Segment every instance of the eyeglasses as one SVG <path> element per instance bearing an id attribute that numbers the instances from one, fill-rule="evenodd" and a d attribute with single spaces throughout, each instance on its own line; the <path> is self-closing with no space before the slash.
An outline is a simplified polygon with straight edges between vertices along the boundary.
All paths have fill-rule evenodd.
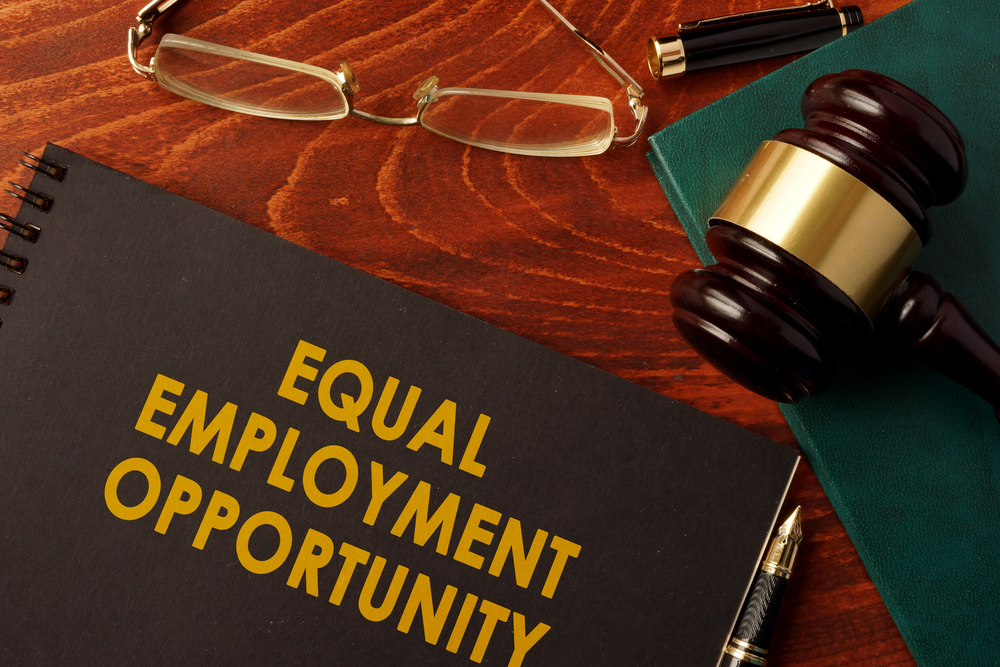
<path id="1" fill-rule="evenodd" d="M 148 67 L 137 62 L 138 46 L 151 34 L 153 21 L 183 0 L 155 0 L 138 12 L 139 25 L 128 30 L 128 56 L 133 69 L 171 92 L 205 104 L 244 114 L 291 120 L 337 120 L 350 115 L 392 126 L 419 125 L 437 134 L 465 144 L 503 152 L 537 156 L 570 157 L 597 155 L 613 147 L 632 145 L 641 134 L 648 110 L 640 101 L 644 90 L 602 49 L 574 27 L 545 0 L 536 1 L 562 22 L 605 70 L 626 90 L 629 108 L 635 120 L 635 129 L 629 136 L 619 136 L 610 99 L 597 96 L 465 88 L 439 88 L 437 76 L 428 77 L 413 94 L 418 106 L 415 117 L 397 118 L 379 116 L 354 108 L 353 95 L 359 91 L 359 83 L 348 63 L 342 59 L 337 71 L 236 49 L 174 34 L 164 34 Z"/>

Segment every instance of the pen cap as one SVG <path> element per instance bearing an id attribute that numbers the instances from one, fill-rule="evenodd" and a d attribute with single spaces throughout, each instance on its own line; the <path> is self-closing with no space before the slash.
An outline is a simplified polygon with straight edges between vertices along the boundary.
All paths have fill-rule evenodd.
<path id="1" fill-rule="evenodd" d="M 753 11 L 679 24 L 676 37 L 650 38 L 647 43 L 647 63 L 654 79 L 675 77 L 686 72 L 814 50 L 852 31 L 863 24 L 862 12 L 856 5 L 837 9 L 829 0 L 809 4 Z"/>

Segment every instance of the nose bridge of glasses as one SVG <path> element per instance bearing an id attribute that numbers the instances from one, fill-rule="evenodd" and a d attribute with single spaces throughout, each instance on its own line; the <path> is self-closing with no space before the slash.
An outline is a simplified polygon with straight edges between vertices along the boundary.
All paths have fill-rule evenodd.
<path id="1" fill-rule="evenodd" d="M 348 113 L 353 116 L 384 125 L 401 126 L 415 125 L 419 122 L 417 117 L 403 118 L 386 117 L 373 114 L 356 108 L 353 102 L 353 95 L 360 90 L 360 84 L 352 69 L 346 60 L 341 60 L 339 70 L 336 74 L 337 78 L 342 81 L 342 89 L 348 101 Z"/>

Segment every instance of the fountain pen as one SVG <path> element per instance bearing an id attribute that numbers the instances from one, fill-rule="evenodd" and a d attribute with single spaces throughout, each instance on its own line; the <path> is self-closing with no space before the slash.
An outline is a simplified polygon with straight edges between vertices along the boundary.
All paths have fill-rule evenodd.
<path id="1" fill-rule="evenodd" d="M 771 636 L 790 577 L 792 565 L 803 537 L 801 527 L 801 508 L 797 507 L 790 517 L 779 527 L 777 535 L 771 543 L 768 553 L 755 577 L 748 596 L 740 613 L 735 630 L 726 648 L 721 667 L 731 667 L 764 666 Z"/>

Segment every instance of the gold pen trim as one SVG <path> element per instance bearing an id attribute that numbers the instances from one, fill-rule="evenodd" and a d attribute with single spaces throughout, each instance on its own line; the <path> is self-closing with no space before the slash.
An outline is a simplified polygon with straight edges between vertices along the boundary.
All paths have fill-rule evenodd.
<path id="1" fill-rule="evenodd" d="M 725 648 L 726 653 L 738 659 L 761 667 L 766 665 L 766 659 L 755 654 L 730 645 Z"/>
<path id="2" fill-rule="evenodd" d="M 746 228 L 787 251 L 813 268 L 846 294 L 873 322 L 882 312 L 922 250 L 922 243 L 911 225 L 888 201 L 852 175 L 828 161 L 802 148 L 771 140 L 763 143 L 710 220 L 710 224 L 724 222 Z"/>
<path id="3" fill-rule="evenodd" d="M 767 650 L 756 646 L 743 640 L 734 637 L 730 639 L 730 645 L 735 645 L 736 648 L 753 652 L 762 656 L 767 654 Z"/>
<path id="4" fill-rule="evenodd" d="M 680 76 L 686 71 L 686 54 L 683 42 L 679 37 L 667 37 L 665 38 L 650 38 L 647 42 L 647 62 L 650 72 L 655 80 Z"/>
<path id="5" fill-rule="evenodd" d="M 760 569 L 775 576 L 778 576 L 786 579 L 790 578 L 791 570 L 774 564 L 765 563 Z"/>

